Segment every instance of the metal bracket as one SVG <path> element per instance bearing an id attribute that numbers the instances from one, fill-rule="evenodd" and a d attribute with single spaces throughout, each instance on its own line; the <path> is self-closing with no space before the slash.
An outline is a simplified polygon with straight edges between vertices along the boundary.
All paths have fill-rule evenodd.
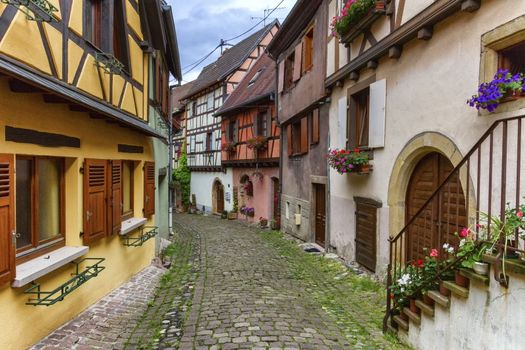
<path id="1" fill-rule="evenodd" d="M 124 64 L 122 63 L 110 53 L 97 52 L 95 58 L 95 64 L 99 67 L 103 69 L 107 74 L 113 73 L 114 74 L 121 74 L 124 70 Z"/>
<path id="2" fill-rule="evenodd" d="M 53 15 L 54 12 L 58 12 L 58 9 L 47 0 L 0 0 L 0 2 L 8 5 L 12 5 L 25 14 L 27 20 L 43 22 L 59 22 Z"/>
<path id="3" fill-rule="evenodd" d="M 158 227 L 156 226 L 143 226 L 140 235 L 137 237 L 129 237 L 129 235 L 123 236 L 123 245 L 129 247 L 138 247 L 142 246 L 145 242 L 156 236 L 158 233 Z"/>
<path id="4" fill-rule="evenodd" d="M 73 277 L 58 287 L 51 291 L 41 291 L 41 285 L 33 282 L 33 286 L 24 291 L 25 294 L 36 296 L 36 298 L 29 298 L 25 305 L 42 306 L 51 306 L 59 302 L 64 300 L 64 298 L 82 285 L 91 279 L 98 276 L 99 273 L 105 269 L 105 267 L 100 265 L 106 258 L 85 258 L 77 262 L 72 263 L 76 265 L 75 273 L 72 274 Z M 84 271 L 79 271 L 79 265 L 86 261 L 94 261 L 94 263 L 85 267 Z"/>

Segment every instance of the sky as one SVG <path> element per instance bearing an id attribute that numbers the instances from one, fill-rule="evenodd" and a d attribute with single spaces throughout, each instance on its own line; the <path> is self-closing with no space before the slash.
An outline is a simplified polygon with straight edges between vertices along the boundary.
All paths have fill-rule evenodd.
<path id="1" fill-rule="evenodd" d="M 217 59 L 220 54 L 220 48 L 199 66 L 189 72 L 187 67 L 203 58 L 219 44 L 221 39 L 230 39 L 246 31 L 261 21 L 265 9 L 273 9 L 282 1 L 281 8 L 270 14 L 267 23 L 276 18 L 282 23 L 297 0 L 224 0 L 219 1 L 205 0 L 166 0 L 172 7 L 177 33 L 181 62 L 183 69 L 183 83 L 193 80 L 197 77 L 203 67 Z M 241 38 L 231 42 L 233 45 L 255 31 L 263 27 L 262 22 L 256 29 Z"/>

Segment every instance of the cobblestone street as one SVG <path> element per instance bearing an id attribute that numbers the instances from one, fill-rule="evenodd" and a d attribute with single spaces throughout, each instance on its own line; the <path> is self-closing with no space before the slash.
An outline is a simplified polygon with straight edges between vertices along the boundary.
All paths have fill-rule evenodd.
<path id="1" fill-rule="evenodd" d="M 77 318 L 38 344 L 34 349 L 120 349 L 124 348 L 203 349 L 393 349 L 403 347 L 381 333 L 384 297 L 383 288 L 365 277 L 360 277 L 344 267 L 340 262 L 302 252 L 293 241 L 283 239 L 280 234 L 246 227 L 241 223 L 194 215 L 176 215 L 177 238 L 167 251 L 172 260 L 172 267 L 159 279 L 159 268 L 151 267 Z M 118 295 L 127 292 L 135 296 L 133 303 Z M 112 307 L 112 312 L 104 312 L 104 307 Z M 130 292 L 134 288 L 142 288 L 138 291 Z"/>

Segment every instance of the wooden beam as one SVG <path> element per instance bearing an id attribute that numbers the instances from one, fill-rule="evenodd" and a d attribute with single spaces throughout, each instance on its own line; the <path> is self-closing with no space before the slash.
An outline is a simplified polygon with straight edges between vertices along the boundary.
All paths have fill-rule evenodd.
<path id="1" fill-rule="evenodd" d="M 118 144 L 118 152 L 123 153 L 144 153 L 144 148 L 143 146 L 139 146 L 122 144 Z"/>
<path id="2" fill-rule="evenodd" d="M 467 12 L 473 12 L 479 9 L 481 5 L 481 1 L 479 0 L 466 0 L 462 2 L 461 6 L 461 10 Z"/>
<path id="3" fill-rule="evenodd" d="M 45 93 L 44 95 L 43 93 L 43 98 L 46 103 L 54 103 L 58 104 L 62 103 L 67 104 L 71 102 L 71 101 L 64 98 L 55 94 L 53 94 Z"/>
<path id="4" fill-rule="evenodd" d="M 433 34 L 433 27 L 425 26 L 419 30 L 417 34 L 417 38 L 420 40 L 429 40 L 432 38 Z"/>
<path id="5" fill-rule="evenodd" d="M 368 60 L 367 67 L 369 69 L 376 69 L 378 66 L 378 61 L 376 60 L 370 60 L 369 62 Z"/>
<path id="6" fill-rule="evenodd" d="M 20 80 L 12 78 L 13 79 L 9 79 L 9 86 L 11 90 L 12 91 L 18 93 L 43 93 L 44 91 L 30 84 L 24 82 Z"/>
<path id="7" fill-rule="evenodd" d="M 74 104 L 69 105 L 69 107 L 70 111 L 78 112 L 90 112 L 90 109 L 87 108 L 80 105 Z"/>
<path id="8" fill-rule="evenodd" d="M 5 140 L 13 142 L 22 143 L 34 144 L 47 147 L 63 147 L 80 148 L 80 140 L 81 139 L 64 135 L 51 133 L 42 132 L 34 130 L 18 128 L 7 126 L 5 128 Z"/>
<path id="9" fill-rule="evenodd" d="M 388 52 L 388 57 L 392 59 L 399 59 L 402 53 L 402 46 L 398 45 L 395 45 L 391 47 Z"/>

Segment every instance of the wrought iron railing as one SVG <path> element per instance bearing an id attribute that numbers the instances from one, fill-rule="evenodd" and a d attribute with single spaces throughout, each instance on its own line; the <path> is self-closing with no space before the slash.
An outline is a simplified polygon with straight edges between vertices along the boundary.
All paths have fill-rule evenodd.
<path id="1" fill-rule="evenodd" d="M 129 235 L 123 236 L 123 245 L 129 247 L 139 247 L 149 240 L 154 237 L 158 234 L 158 227 L 156 226 L 144 226 L 141 231 L 140 235 L 136 237 L 130 237 Z"/>
<path id="2" fill-rule="evenodd" d="M 51 306 L 59 302 L 64 300 L 64 298 L 85 283 L 91 279 L 97 277 L 99 273 L 105 269 L 105 267 L 100 265 L 106 259 L 102 258 L 85 258 L 78 262 L 73 262 L 76 266 L 76 270 L 71 279 L 51 291 L 41 291 L 41 284 L 33 284 L 31 287 L 24 291 L 24 293 L 35 297 L 27 299 L 26 305 L 41 306 Z M 85 267 L 83 271 L 80 271 L 80 265 L 88 261 L 93 261 L 94 263 Z"/>
<path id="3" fill-rule="evenodd" d="M 497 217 L 504 223 L 507 208 L 518 208 L 525 194 L 524 180 L 521 175 L 525 167 L 522 149 L 523 120 L 524 116 L 495 121 L 491 126 L 412 217 L 407 218 L 407 222 L 400 232 L 389 239 L 390 253 L 387 275 L 387 310 L 384 323 L 385 328 L 395 306 L 390 297 L 390 288 L 399 278 L 398 271 L 409 263 L 424 256 L 424 249 L 439 249 L 439 256 L 446 256 L 442 246 L 446 243 L 458 244 L 456 233 L 467 227 L 476 232 L 476 237 L 480 237 L 480 224 L 483 224 L 483 217 Z M 501 273 L 502 262 L 505 251 L 525 253 L 524 242 L 516 231 L 512 238 L 501 236 L 495 246 L 496 250 L 492 265 L 495 280 L 504 286 L 508 286 L 508 278 Z M 484 229 L 490 238 L 491 225 L 487 225 Z M 456 268 L 454 263 L 450 268 Z"/>

